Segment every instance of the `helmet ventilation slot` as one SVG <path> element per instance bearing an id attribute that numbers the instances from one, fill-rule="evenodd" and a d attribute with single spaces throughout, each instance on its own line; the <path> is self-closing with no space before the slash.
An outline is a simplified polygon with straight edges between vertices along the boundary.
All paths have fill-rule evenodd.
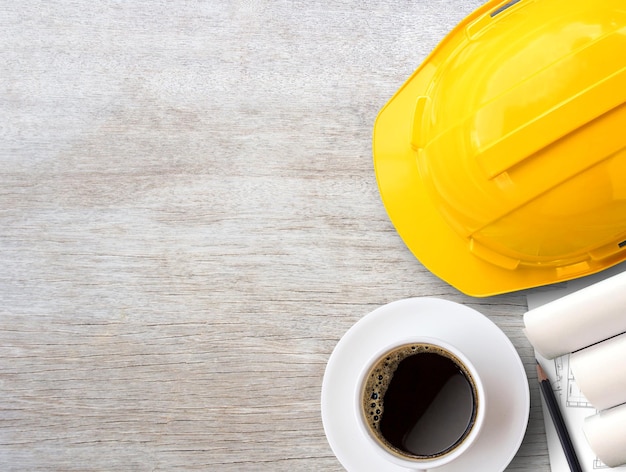
<path id="1" fill-rule="evenodd" d="M 626 247 L 626 240 L 623 241 L 619 243 L 618 244 L 619 247 L 622 248 Z"/>
<path id="2" fill-rule="evenodd" d="M 511 1 L 503 5 L 492 12 L 491 11 L 490 15 L 492 18 L 501 13 L 512 6 L 520 2 L 522 0 L 511 0 Z"/>

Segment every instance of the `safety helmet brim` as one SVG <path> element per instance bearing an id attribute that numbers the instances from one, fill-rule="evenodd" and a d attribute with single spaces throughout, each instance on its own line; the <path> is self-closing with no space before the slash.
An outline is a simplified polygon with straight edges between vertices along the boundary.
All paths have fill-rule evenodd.
<path id="1" fill-rule="evenodd" d="M 553 270 L 536 270 L 520 268 L 512 271 L 495 266 L 477 257 L 469 251 L 467 241 L 454 232 L 431 201 L 418 170 L 415 153 L 408 142 L 395 138 L 404 131 L 396 125 L 403 120 L 411 122 L 413 108 L 404 106 L 408 101 L 397 100 L 388 104 L 379 115 L 376 121 L 373 144 L 375 169 L 380 194 L 387 212 L 396 230 L 406 245 L 420 262 L 430 271 L 465 294 L 477 297 L 484 297 L 554 283 L 556 276 Z M 401 93 L 411 94 L 411 87 L 406 87 Z"/>

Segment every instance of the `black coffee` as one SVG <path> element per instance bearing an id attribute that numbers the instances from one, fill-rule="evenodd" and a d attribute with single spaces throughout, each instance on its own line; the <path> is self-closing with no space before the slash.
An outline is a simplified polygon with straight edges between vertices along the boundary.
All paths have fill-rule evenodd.
<path id="1" fill-rule="evenodd" d="M 399 347 L 388 353 L 375 363 L 364 383 L 362 411 L 372 433 L 385 448 L 403 457 L 416 458 L 433 458 L 448 453 L 460 444 L 469 433 L 475 421 L 477 410 L 477 392 L 469 372 L 453 354 L 439 347 L 428 344 L 412 344 Z"/>

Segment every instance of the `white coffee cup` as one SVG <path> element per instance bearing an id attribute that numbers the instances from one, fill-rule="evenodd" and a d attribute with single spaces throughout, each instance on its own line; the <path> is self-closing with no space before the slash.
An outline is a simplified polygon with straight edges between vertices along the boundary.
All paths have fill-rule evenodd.
<path id="1" fill-rule="evenodd" d="M 479 435 L 484 423 L 487 401 L 483 384 L 474 365 L 460 350 L 437 338 L 413 336 L 393 343 L 382 348 L 363 364 L 354 393 L 354 410 L 360 430 L 370 447 L 386 460 L 398 466 L 415 471 L 424 471 L 440 467 L 457 459 L 474 444 Z M 397 418 L 417 416 L 419 420 L 399 420 L 411 425 L 406 431 L 391 431 L 390 437 L 398 433 L 403 436 L 402 445 L 388 440 L 382 432 L 386 412 L 389 419 L 395 414 Z M 410 400 L 395 401 L 393 396 L 399 391 L 404 378 L 406 382 L 406 394 L 411 394 Z M 449 374 L 454 371 L 454 366 L 458 367 L 458 373 Z M 430 392 L 427 396 L 424 391 Z"/>

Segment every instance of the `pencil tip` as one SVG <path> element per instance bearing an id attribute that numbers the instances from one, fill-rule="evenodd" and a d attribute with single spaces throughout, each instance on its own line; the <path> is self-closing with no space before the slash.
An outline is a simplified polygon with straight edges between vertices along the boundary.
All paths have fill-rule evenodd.
<path id="1" fill-rule="evenodd" d="M 548 379 L 547 375 L 538 361 L 537 360 L 536 366 L 538 379 L 540 382 Z"/>

